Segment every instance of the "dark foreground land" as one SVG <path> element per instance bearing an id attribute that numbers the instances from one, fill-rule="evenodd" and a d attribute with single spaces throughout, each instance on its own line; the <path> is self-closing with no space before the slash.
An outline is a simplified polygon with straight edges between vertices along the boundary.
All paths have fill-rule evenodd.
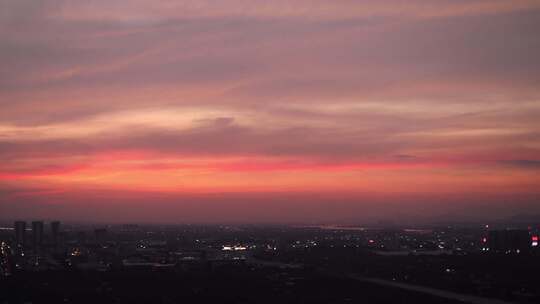
<path id="1" fill-rule="evenodd" d="M 92 272 L 44 272 L 26 273 L 11 277 L 4 282 L 0 296 L 0 303 L 161 303 L 457 303 L 454 301 L 418 293 L 361 282 L 351 279 L 337 278 L 305 270 L 285 270 L 274 268 L 234 267 L 194 274 L 169 272 L 126 271 Z"/>

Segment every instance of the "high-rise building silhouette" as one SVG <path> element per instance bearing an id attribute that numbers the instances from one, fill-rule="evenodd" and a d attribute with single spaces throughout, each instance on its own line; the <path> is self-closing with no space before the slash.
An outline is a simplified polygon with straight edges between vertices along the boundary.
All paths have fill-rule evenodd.
<path id="1" fill-rule="evenodd" d="M 81 244 L 85 244 L 87 240 L 87 237 L 86 232 L 82 231 L 78 231 L 80 232 L 77 232 L 76 238 L 78 243 Z"/>
<path id="2" fill-rule="evenodd" d="M 94 229 L 96 243 L 102 243 L 106 240 L 107 230 L 104 228 Z"/>
<path id="3" fill-rule="evenodd" d="M 37 253 L 39 252 L 43 242 L 43 235 L 44 225 L 42 221 L 33 221 L 32 224 L 33 247 L 34 252 Z"/>
<path id="4" fill-rule="evenodd" d="M 26 222 L 22 221 L 17 221 L 14 223 L 15 237 L 15 243 L 16 247 L 23 248 L 24 248 L 26 241 Z"/>
<path id="5" fill-rule="evenodd" d="M 51 227 L 52 241 L 52 243 L 55 248 L 59 245 L 59 238 L 60 226 L 60 222 L 58 221 L 54 221 L 50 223 Z"/>

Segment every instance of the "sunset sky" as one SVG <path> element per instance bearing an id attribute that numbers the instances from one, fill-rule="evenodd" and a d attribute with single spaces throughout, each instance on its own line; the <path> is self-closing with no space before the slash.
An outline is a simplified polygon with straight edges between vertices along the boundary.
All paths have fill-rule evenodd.
<path id="1" fill-rule="evenodd" d="M 540 0 L 375 0 L 371 1 L 331 0 L 262 1 L 258 0 L 129 1 L 113 0 L 0 0 L 0 219 L 31 218 L 58 218 L 64 220 L 183 222 L 273 221 L 336 222 L 418 219 L 487 219 L 540 212 Z"/>

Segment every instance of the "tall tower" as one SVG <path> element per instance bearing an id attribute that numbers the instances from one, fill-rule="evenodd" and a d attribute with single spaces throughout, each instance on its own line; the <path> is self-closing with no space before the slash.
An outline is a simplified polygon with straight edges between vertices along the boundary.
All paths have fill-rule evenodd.
<path id="1" fill-rule="evenodd" d="M 22 221 L 17 221 L 14 223 L 15 235 L 15 246 L 19 248 L 24 248 L 26 241 L 26 222 Z"/>
<path id="2" fill-rule="evenodd" d="M 38 253 L 40 250 L 41 246 L 43 242 L 43 235 L 44 225 L 42 221 L 33 221 L 32 224 L 33 245 L 33 247 L 34 253 Z"/>
<path id="3" fill-rule="evenodd" d="M 52 240 L 53 246 L 56 248 L 58 246 L 59 242 L 60 222 L 58 221 L 54 221 L 50 223 L 51 227 L 52 236 Z"/>
<path id="4" fill-rule="evenodd" d="M 96 243 L 101 244 L 106 241 L 107 230 L 104 228 L 100 228 L 94 230 L 95 235 Z"/>

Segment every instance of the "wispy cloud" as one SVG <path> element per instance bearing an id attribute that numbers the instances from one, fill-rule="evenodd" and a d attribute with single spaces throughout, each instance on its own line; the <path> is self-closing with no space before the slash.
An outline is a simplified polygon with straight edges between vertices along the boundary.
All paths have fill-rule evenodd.
<path id="1" fill-rule="evenodd" d="M 133 192 L 138 188 L 168 192 L 255 192 L 323 190 L 336 193 L 411 193 L 433 197 L 455 193 L 465 201 L 475 193 L 492 194 L 506 191 L 531 196 L 539 180 L 537 156 L 540 152 L 540 34 L 540 3 L 534 0 L 410 1 L 261 1 L 107 1 L 21 0 L 0 2 L 0 182 L 21 188 L 74 189 L 78 191 L 93 188 Z"/>

